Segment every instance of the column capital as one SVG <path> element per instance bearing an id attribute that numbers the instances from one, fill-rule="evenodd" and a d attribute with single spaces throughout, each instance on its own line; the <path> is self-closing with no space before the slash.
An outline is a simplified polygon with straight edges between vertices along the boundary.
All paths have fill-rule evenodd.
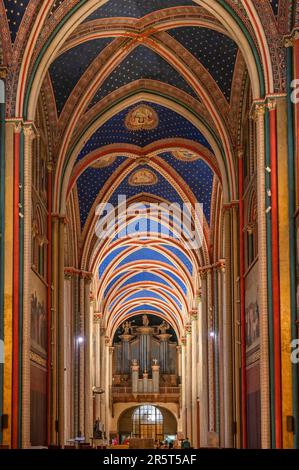
<path id="1" fill-rule="evenodd" d="M 234 200 L 229 203 L 226 203 L 222 205 L 222 209 L 223 215 L 229 214 L 232 209 L 234 208 L 238 208 L 239 204 L 239 201 L 234 201 Z"/>
<path id="2" fill-rule="evenodd" d="M 284 37 L 284 46 L 285 48 L 294 47 L 295 41 L 299 39 L 299 31 L 298 29 L 294 29 L 291 34 Z"/>
<path id="3" fill-rule="evenodd" d="M 266 104 L 266 110 L 267 108 L 270 112 L 271 111 L 275 110 L 277 106 L 277 102 L 275 97 L 271 98 L 268 98 Z"/>
<path id="4" fill-rule="evenodd" d="M 65 224 L 66 225 L 68 221 L 67 217 L 65 216 L 67 215 L 63 215 L 56 213 L 52 213 L 52 217 L 53 221 L 57 221 Z"/>
<path id="5" fill-rule="evenodd" d="M 238 147 L 237 149 L 237 153 L 238 159 L 243 159 L 244 155 L 244 151 L 243 147 Z"/>
<path id="6" fill-rule="evenodd" d="M 196 321 L 198 318 L 198 313 L 197 309 L 192 309 L 190 312 L 190 314 L 191 322 Z"/>
<path id="7" fill-rule="evenodd" d="M 47 169 L 48 173 L 52 173 L 54 168 L 54 162 L 51 160 L 50 159 L 47 163 Z"/>
<path id="8" fill-rule="evenodd" d="M 102 313 L 98 312 L 94 312 L 93 317 L 94 324 L 95 323 L 100 323 L 102 318 Z"/>
<path id="9" fill-rule="evenodd" d="M 32 139 L 33 141 L 36 136 L 36 130 L 34 125 L 33 122 L 25 122 L 23 125 L 23 130 L 25 138 L 31 141 Z"/>
<path id="10" fill-rule="evenodd" d="M 251 115 L 252 119 L 256 122 L 262 117 L 264 117 L 267 106 L 265 102 L 260 101 L 258 102 L 254 102 L 252 106 Z"/>
<path id="11" fill-rule="evenodd" d="M 16 134 L 20 134 L 22 130 L 22 120 L 13 120 L 12 123 L 14 127 L 14 133 Z"/>

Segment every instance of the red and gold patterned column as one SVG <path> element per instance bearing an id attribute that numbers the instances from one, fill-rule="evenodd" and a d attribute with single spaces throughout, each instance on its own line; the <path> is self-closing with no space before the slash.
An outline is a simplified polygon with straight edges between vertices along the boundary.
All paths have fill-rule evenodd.
<path id="1" fill-rule="evenodd" d="M 23 302 L 23 327 L 22 364 L 23 364 L 22 377 L 22 447 L 26 448 L 30 448 L 30 373 L 31 321 L 31 254 L 32 242 L 31 238 L 32 226 L 32 199 L 31 195 L 32 179 L 32 144 L 35 134 L 33 123 L 24 123 L 24 205 L 23 209 L 24 223 L 24 257 L 23 261 L 24 277 Z"/>
<path id="2" fill-rule="evenodd" d="M 14 150 L 14 138 L 15 126 L 14 122 L 6 122 L 6 128 L 5 151 L 5 213 L 4 236 L 5 260 L 4 295 L 4 326 L 5 348 L 4 379 L 3 402 L 3 413 L 9 416 L 9 426 L 3 430 L 3 444 L 11 446 L 12 430 L 12 365 L 13 343 L 12 325 L 13 319 L 13 248 L 14 244 L 13 237 L 13 217 L 14 215 L 12 210 L 14 193 L 14 160 L 13 156 Z"/>
<path id="3" fill-rule="evenodd" d="M 261 442 L 262 448 L 270 448 L 271 443 L 270 422 L 270 394 L 269 371 L 269 344 L 268 321 L 267 277 L 267 255 L 265 197 L 265 103 L 256 103 L 254 106 L 254 118 L 256 125 L 256 140 L 257 176 L 258 233 L 259 272 L 258 279 L 258 297 L 260 317 L 260 372 L 261 394 Z"/>
<path id="4" fill-rule="evenodd" d="M 292 416 L 293 412 L 292 405 L 292 366 L 290 358 L 291 346 L 291 294 L 290 287 L 291 283 L 290 278 L 290 235 L 289 210 L 288 187 L 288 161 L 287 138 L 287 106 L 286 97 L 277 97 L 277 140 L 278 164 L 277 168 L 278 180 L 278 210 L 279 218 L 278 222 L 279 232 L 279 276 L 280 298 L 280 334 L 281 356 L 281 380 L 283 385 L 281 388 L 282 412 L 282 442 L 283 448 L 293 448 L 293 433 L 288 431 L 287 426 L 287 416 Z"/>

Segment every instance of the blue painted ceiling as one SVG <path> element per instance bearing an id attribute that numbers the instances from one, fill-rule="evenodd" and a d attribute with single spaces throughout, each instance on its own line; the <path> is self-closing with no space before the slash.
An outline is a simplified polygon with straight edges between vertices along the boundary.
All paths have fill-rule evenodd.
<path id="1" fill-rule="evenodd" d="M 27 7 L 29 3 L 29 0 L 3 0 L 3 2 L 6 12 L 12 42 L 14 42 L 19 28 L 25 12 Z"/>
<path id="2" fill-rule="evenodd" d="M 117 0 L 109 0 L 108 2 L 99 8 L 84 21 L 88 21 L 102 18 L 117 17 L 126 17 L 141 18 L 146 15 L 155 11 L 163 9 L 172 7 L 185 6 L 197 6 L 192 0 L 152 0 L 148 1 L 144 0 L 127 0 L 123 1 Z"/>
<path id="3" fill-rule="evenodd" d="M 192 190 L 198 202 L 203 204 L 204 213 L 208 222 L 210 221 L 210 215 L 212 191 L 213 185 L 214 173 L 204 161 L 200 159 L 192 161 L 188 161 L 176 159 L 172 154 L 165 153 L 160 156 L 174 168 Z"/>
<path id="4" fill-rule="evenodd" d="M 197 95 L 180 74 L 166 61 L 160 56 L 150 49 L 144 46 L 137 46 L 111 74 L 101 86 L 92 100 L 88 108 L 90 108 L 107 95 L 122 86 L 140 79 L 150 79 L 166 83 L 184 91 L 196 99 L 198 99 Z"/>
<path id="5" fill-rule="evenodd" d="M 192 27 L 185 27 L 181 28 L 177 28 L 167 32 L 179 42 L 196 57 L 209 72 L 215 80 L 226 98 L 230 99 L 231 88 L 235 64 L 238 48 L 235 42 L 223 34 L 206 28 Z"/>
<path id="6" fill-rule="evenodd" d="M 83 228 L 90 210 L 100 190 L 109 178 L 117 168 L 125 159 L 125 157 L 118 157 L 113 163 L 113 164 L 104 168 L 98 169 L 90 167 L 85 170 L 79 178 L 77 182 L 77 187 L 79 202 L 81 224 Z"/>
<path id="7" fill-rule="evenodd" d="M 135 132 L 127 129 L 124 124 L 126 115 L 135 105 L 130 107 L 116 115 L 93 134 L 78 156 L 78 162 L 90 152 L 109 144 L 118 143 L 128 143 L 143 147 L 151 143 L 164 138 L 179 137 L 186 138 L 198 142 L 211 149 L 206 139 L 189 121 L 176 113 L 162 106 L 151 103 L 159 118 L 159 124 L 156 129 Z M 164 158 L 178 173 L 190 187 L 198 201 L 203 204 L 204 213 L 209 222 L 210 216 L 210 209 L 213 178 L 213 173 L 207 164 L 201 160 L 191 161 L 182 161 L 177 159 L 170 154 L 164 154 L 159 158 Z M 77 184 L 81 223 L 83 227 L 93 203 L 104 184 L 118 167 L 126 158 L 118 157 L 111 166 L 100 169 L 88 168 L 79 178 Z M 130 186 L 129 181 L 130 175 L 125 178 L 114 193 L 109 202 L 117 206 L 118 195 L 125 195 L 130 198 L 143 192 L 157 196 L 171 202 L 182 202 L 177 192 L 162 175 L 151 169 L 157 176 L 157 184 L 149 186 Z"/>
<path id="8" fill-rule="evenodd" d="M 73 89 L 87 68 L 98 55 L 112 40 L 112 38 L 104 38 L 85 42 L 61 54 L 51 65 L 49 70 L 55 96 L 57 110 L 59 114 Z"/>
<path id="9" fill-rule="evenodd" d="M 125 118 L 130 110 L 136 108 L 136 104 L 127 108 L 116 115 L 95 132 L 84 147 L 78 156 L 78 160 L 82 159 L 88 153 L 102 146 L 115 143 L 127 143 L 143 147 L 158 140 L 168 138 L 187 138 L 203 145 L 210 149 L 211 147 L 205 138 L 196 127 L 182 116 L 163 106 L 152 103 L 149 105 L 158 113 L 159 119 L 159 125 L 154 130 L 134 131 L 128 130 L 125 126 Z M 144 103 L 141 101 L 138 106 Z"/>

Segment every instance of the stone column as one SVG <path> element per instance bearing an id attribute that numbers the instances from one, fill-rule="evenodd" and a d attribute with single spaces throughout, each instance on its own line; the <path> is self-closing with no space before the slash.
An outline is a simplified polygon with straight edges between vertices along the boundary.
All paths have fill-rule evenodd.
<path id="1" fill-rule="evenodd" d="M 256 125 L 256 144 L 257 166 L 257 193 L 258 215 L 258 247 L 259 257 L 258 268 L 259 272 L 258 283 L 259 287 L 258 291 L 258 295 L 260 318 L 260 353 L 261 357 L 260 362 L 261 400 L 261 434 L 262 448 L 269 448 L 271 444 L 270 425 L 270 402 L 269 371 L 268 316 L 267 281 L 267 252 L 265 198 L 266 187 L 265 186 L 265 105 L 260 103 L 255 105 L 254 112 L 254 118 Z"/>
<path id="2" fill-rule="evenodd" d="M 24 275 L 23 298 L 23 343 L 22 364 L 23 368 L 22 372 L 23 376 L 22 393 L 22 448 L 30 448 L 30 346 L 31 330 L 30 326 L 31 322 L 31 249 L 32 242 L 31 240 L 32 224 L 32 200 L 31 196 L 32 184 L 32 141 L 35 135 L 32 124 L 24 124 L 24 206 L 20 208 L 20 212 L 24 217 L 24 256 L 23 265 Z"/>

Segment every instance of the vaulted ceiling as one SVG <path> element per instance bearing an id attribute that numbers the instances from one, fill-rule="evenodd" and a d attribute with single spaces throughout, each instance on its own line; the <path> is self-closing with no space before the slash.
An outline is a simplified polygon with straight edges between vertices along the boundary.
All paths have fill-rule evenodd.
<path id="1" fill-rule="evenodd" d="M 67 193 L 68 200 L 73 202 L 81 233 L 80 248 L 84 265 L 98 274 L 98 297 L 108 321 L 119 321 L 123 316 L 146 310 L 170 316 L 177 327 L 192 308 L 197 287 L 196 274 L 201 267 L 208 262 L 212 243 L 211 234 L 214 230 L 216 205 L 225 184 L 223 178 L 233 179 L 230 152 L 236 145 L 236 121 L 239 111 L 240 96 L 245 85 L 247 74 L 245 62 L 237 45 L 223 25 L 208 11 L 192 0 L 109 0 L 98 8 L 75 28 L 51 63 L 43 88 L 47 98 L 48 113 L 55 129 L 54 159 L 63 161 L 56 174 L 70 174 Z M 95 236 L 96 208 L 101 202 L 116 205 L 120 195 L 125 195 L 128 200 L 145 204 L 145 213 L 150 203 L 188 203 L 194 208 L 197 202 L 202 204 L 202 246 L 197 250 L 188 250 L 185 240 L 174 237 L 159 239 L 153 225 L 138 240 L 123 235 L 130 224 L 142 225 L 146 216 L 133 217 L 112 236 L 100 240 Z M 11 40 L 15 41 L 26 11 L 31 6 L 28 0 L 4 0 Z M 48 21 L 58 18 L 67 12 L 66 1 L 53 1 Z M 270 1 L 273 14 L 278 15 L 278 1 Z M 218 163 L 221 151 L 228 162 L 225 168 Z M 164 225 L 163 219 L 155 226 L 161 229 Z"/>
<path id="2" fill-rule="evenodd" d="M 122 2 L 111 0 L 92 14 L 75 30 L 51 65 L 49 72 L 58 122 L 63 124 L 75 96 L 80 97 L 84 111 L 83 121 L 77 123 L 75 135 L 87 134 L 74 161 L 69 192 L 74 194 L 78 204 L 82 239 L 89 242 L 89 266 L 98 273 L 98 298 L 108 325 L 116 325 L 125 318 L 144 312 L 151 312 L 170 319 L 177 332 L 192 308 L 197 286 L 196 274 L 209 250 L 209 237 L 214 188 L 222 183 L 219 167 L 209 138 L 174 105 L 170 107 L 162 97 L 166 92 L 174 102 L 183 102 L 187 109 L 196 109 L 206 125 L 213 126 L 212 120 L 204 102 L 207 96 L 225 112 L 230 110 L 238 53 L 238 47 L 216 20 L 191 0 L 153 1 L 149 2 L 130 0 Z M 184 239 L 174 236 L 179 223 L 173 219 L 173 233 L 161 240 L 161 233 L 167 234 L 166 218 L 158 221 L 147 213 L 149 206 L 160 202 L 177 203 L 202 204 L 203 246 L 189 250 Z M 95 212 L 100 203 L 109 203 L 117 206 L 119 197 L 125 195 L 129 201 L 144 204 L 144 213 L 129 219 L 114 232 L 99 240 L 90 234 L 95 230 Z M 155 122 L 148 126 L 132 127 L 127 121 L 138 111 L 149 113 L 144 119 L 153 118 Z M 103 109 L 113 109 L 100 124 L 94 125 Z M 130 104 L 129 97 L 140 92 L 140 98 Z M 131 231 L 139 231 L 138 237 L 127 235 Z M 128 104 L 122 105 L 127 98 Z"/>

